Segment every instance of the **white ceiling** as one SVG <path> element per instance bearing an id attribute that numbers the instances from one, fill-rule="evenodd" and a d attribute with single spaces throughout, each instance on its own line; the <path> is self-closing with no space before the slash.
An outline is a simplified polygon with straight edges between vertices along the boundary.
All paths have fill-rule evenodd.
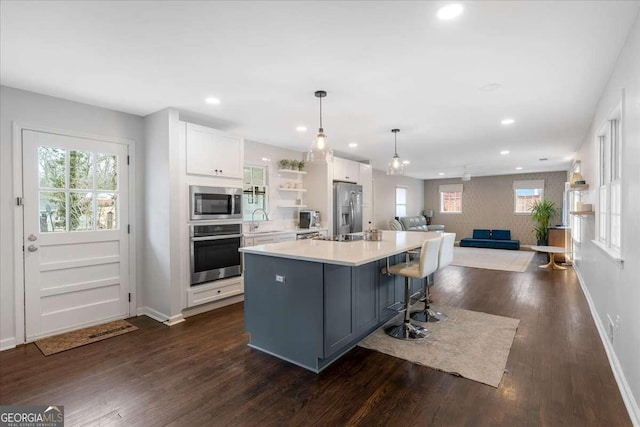
<path id="1" fill-rule="evenodd" d="M 472 175 L 512 174 L 519 165 L 523 172 L 565 170 L 586 133 L 598 100 L 640 7 L 639 1 L 503 1 L 463 2 L 466 11 L 456 20 L 444 22 L 434 17 L 438 8 L 447 2 L 285 2 L 124 2 L 9 2 L 0 2 L 0 70 L 1 84 L 144 116 L 169 106 L 213 118 L 219 128 L 255 141 L 305 151 L 318 125 L 318 102 L 312 93 L 320 88 L 329 92 L 323 103 L 324 127 L 333 150 L 356 159 L 370 159 L 375 168 L 384 169 L 393 152 L 392 128 L 398 127 L 398 154 L 411 161 L 406 175 L 424 179 L 462 175 L 465 164 Z M 489 93 L 479 88 L 497 82 L 501 89 Z M 221 98 L 221 105 L 205 104 L 207 95 Z M 507 116 L 517 121 L 508 128 L 499 124 Z M 307 125 L 307 134 L 295 132 L 296 125 Z M 351 141 L 359 142 L 356 150 L 347 147 Z M 498 151 L 507 149 L 512 153 L 502 157 Z"/>

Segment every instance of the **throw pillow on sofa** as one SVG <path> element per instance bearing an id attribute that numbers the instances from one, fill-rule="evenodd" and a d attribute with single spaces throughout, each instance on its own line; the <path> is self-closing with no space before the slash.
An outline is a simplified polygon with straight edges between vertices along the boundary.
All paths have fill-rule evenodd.
<path id="1" fill-rule="evenodd" d="M 494 240 L 511 240 L 510 230 L 492 230 L 492 237 L 490 237 Z"/>
<path id="2" fill-rule="evenodd" d="M 473 232 L 473 239 L 491 239 L 491 230 L 487 229 L 474 229 Z"/>

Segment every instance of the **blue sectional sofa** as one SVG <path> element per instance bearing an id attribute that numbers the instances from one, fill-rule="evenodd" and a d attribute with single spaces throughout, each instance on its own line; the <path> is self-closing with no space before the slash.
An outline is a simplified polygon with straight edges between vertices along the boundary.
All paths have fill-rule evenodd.
<path id="1" fill-rule="evenodd" d="M 473 238 L 465 238 L 460 240 L 460 247 L 472 247 L 487 248 L 502 249 L 519 250 L 520 246 L 520 241 L 511 239 L 510 230 L 500 230 L 478 229 L 473 229 Z"/>

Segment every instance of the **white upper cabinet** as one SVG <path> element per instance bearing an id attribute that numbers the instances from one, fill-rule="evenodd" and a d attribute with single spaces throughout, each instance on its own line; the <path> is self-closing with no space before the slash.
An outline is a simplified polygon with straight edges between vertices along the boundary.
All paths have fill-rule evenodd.
<path id="1" fill-rule="evenodd" d="M 234 137 L 214 129 L 187 123 L 186 134 L 186 174 L 191 174 L 233 178 L 243 178 L 243 138 Z"/>
<path id="2" fill-rule="evenodd" d="M 363 199 L 362 204 L 367 206 L 371 206 L 372 192 L 372 170 L 370 165 L 362 163 L 359 163 L 359 175 L 358 184 L 362 185 L 363 191 Z M 367 223 L 362 223 L 365 225 Z"/>
<path id="3" fill-rule="evenodd" d="M 333 180 L 342 181 L 346 181 L 356 183 L 359 181 L 359 176 L 360 164 L 361 163 L 337 157 L 334 157 L 333 166 Z"/>

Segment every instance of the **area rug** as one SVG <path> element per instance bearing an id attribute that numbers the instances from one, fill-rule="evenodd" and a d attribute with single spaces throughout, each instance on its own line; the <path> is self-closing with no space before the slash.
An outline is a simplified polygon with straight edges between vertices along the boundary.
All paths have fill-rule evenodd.
<path id="1" fill-rule="evenodd" d="M 529 263 L 536 253 L 532 251 L 506 250 L 484 248 L 454 247 L 454 256 L 451 265 L 476 268 L 517 272 L 525 272 Z"/>
<path id="2" fill-rule="evenodd" d="M 119 320 L 104 324 L 90 327 L 35 341 L 36 345 L 45 356 L 50 355 L 113 337 L 137 330 L 137 327 L 124 320 Z"/>
<path id="3" fill-rule="evenodd" d="M 448 321 L 431 323 L 415 322 L 426 327 L 432 334 L 428 337 L 420 340 L 408 341 L 392 338 L 384 333 L 385 326 L 402 321 L 402 315 L 398 316 L 359 343 L 359 346 L 377 351 L 415 363 L 483 383 L 497 388 L 503 375 L 508 357 L 519 322 L 517 319 L 449 307 L 437 307 L 432 305 L 433 308 L 448 315 Z M 412 309 L 422 308 L 423 303 L 417 303 Z"/>

